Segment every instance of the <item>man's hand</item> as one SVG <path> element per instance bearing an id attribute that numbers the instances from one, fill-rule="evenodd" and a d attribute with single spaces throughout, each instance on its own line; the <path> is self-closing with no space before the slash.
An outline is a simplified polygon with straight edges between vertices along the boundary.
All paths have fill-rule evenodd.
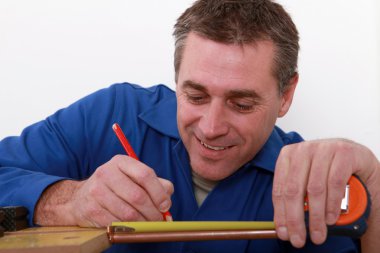
<path id="1" fill-rule="evenodd" d="M 285 146 L 282 150 L 276 165 L 273 189 L 274 219 L 279 239 L 288 240 L 296 247 L 302 247 L 306 239 L 306 228 L 304 218 L 304 196 L 308 194 L 309 208 L 309 231 L 312 241 L 317 244 L 321 244 L 326 240 L 327 230 L 327 225 L 333 225 L 339 217 L 341 200 L 344 196 L 345 186 L 352 174 L 356 174 L 366 185 L 371 195 L 372 209 L 369 219 L 369 226 L 364 239 L 371 243 L 370 248 L 375 247 L 374 243 L 379 244 L 378 240 L 372 240 L 379 235 L 380 216 L 379 212 L 380 204 L 379 194 L 380 190 L 380 163 L 369 149 L 351 141 L 339 139 L 331 139 L 327 140 L 311 141 Z M 375 246 L 379 248 L 380 244 Z"/>
<path id="2" fill-rule="evenodd" d="M 65 180 L 56 183 L 46 189 L 40 199 L 36 207 L 34 218 L 35 223 L 41 225 L 77 225 L 87 227 L 104 227 L 108 225 L 113 221 L 128 221 L 161 220 L 163 219 L 161 212 L 167 211 L 171 205 L 170 197 L 174 190 L 173 186 L 171 182 L 162 178 L 158 178 L 153 170 L 139 161 L 124 155 L 117 155 L 108 162 L 99 167 L 89 179 L 82 181 L 77 181 Z"/>

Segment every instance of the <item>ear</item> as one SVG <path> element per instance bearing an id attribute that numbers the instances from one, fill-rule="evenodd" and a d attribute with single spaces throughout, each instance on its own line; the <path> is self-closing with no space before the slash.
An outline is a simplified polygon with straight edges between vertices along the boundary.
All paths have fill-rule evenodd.
<path id="1" fill-rule="evenodd" d="M 294 94 L 298 81 L 299 77 L 298 73 L 295 73 L 293 77 L 290 80 L 287 88 L 281 95 L 281 105 L 279 109 L 278 116 L 279 117 L 283 117 L 288 111 L 292 103 L 293 98 Z"/>

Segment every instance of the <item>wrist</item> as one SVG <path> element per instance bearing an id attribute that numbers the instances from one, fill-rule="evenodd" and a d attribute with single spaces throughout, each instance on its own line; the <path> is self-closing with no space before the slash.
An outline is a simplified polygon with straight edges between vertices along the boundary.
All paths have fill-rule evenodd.
<path id="1" fill-rule="evenodd" d="M 77 225 L 75 221 L 74 214 L 71 201 L 74 193 L 80 184 L 81 183 L 77 181 L 67 180 L 62 180 L 51 185 L 45 189 L 36 205 L 33 220 L 34 218 L 34 223 L 43 226 L 66 225 Z"/>

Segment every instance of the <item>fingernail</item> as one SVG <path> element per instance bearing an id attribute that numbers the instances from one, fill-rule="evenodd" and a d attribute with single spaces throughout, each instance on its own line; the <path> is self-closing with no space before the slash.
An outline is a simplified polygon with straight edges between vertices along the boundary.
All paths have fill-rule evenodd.
<path id="1" fill-rule="evenodd" d="M 335 224 L 335 223 L 337 219 L 337 217 L 335 213 L 329 212 L 327 215 L 326 219 L 326 223 L 329 225 L 331 225 Z"/>
<path id="2" fill-rule="evenodd" d="M 311 234 L 312 241 L 316 244 L 320 244 L 324 241 L 324 237 L 323 237 L 321 232 L 319 231 L 312 231 Z"/>
<path id="3" fill-rule="evenodd" d="M 296 234 L 294 234 L 290 236 L 290 241 L 293 246 L 297 248 L 299 248 L 303 246 L 303 241 L 302 241 L 300 236 Z"/>
<path id="4" fill-rule="evenodd" d="M 160 210 L 160 212 L 165 212 L 169 210 L 170 206 L 170 201 L 166 200 L 163 202 L 162 202 L 159 208 Z"/>
<path id="5" fill-rule="evenodd" d="M 289 240 L 289 237 L 287 228 L 284 226 L 282 226 L 278 228 L 277 232 L 280 239 L 285 240 Z"/>

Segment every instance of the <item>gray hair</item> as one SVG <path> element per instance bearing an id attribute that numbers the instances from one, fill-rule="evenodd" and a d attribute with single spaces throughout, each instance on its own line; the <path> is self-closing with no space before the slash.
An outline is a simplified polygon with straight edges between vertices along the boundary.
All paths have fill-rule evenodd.
<path id="1" fill-rule="evenodd" d="M 297 66 L 299 46 L 299 38 L 297 29 L 291 18 L 282 6 L 270 0 L 197 0 L 194 4 L 183 13 L 178 19 L 174 27 L 175 47 L 174 57 L 175 77 L 175 81 L 178 82 L 178 74 L 187 37 L 190 32 L 194 32 L 203 37 L 214 41 L 229 44 L 244 44 L 253 43 L 262 40 L 271 40 L 275 46 L 274 66 L 272 68 L 273 75 L 278 81 L 279 89 L 280 93 L 286 90 L 290 80 L 297 72 Z"/>

